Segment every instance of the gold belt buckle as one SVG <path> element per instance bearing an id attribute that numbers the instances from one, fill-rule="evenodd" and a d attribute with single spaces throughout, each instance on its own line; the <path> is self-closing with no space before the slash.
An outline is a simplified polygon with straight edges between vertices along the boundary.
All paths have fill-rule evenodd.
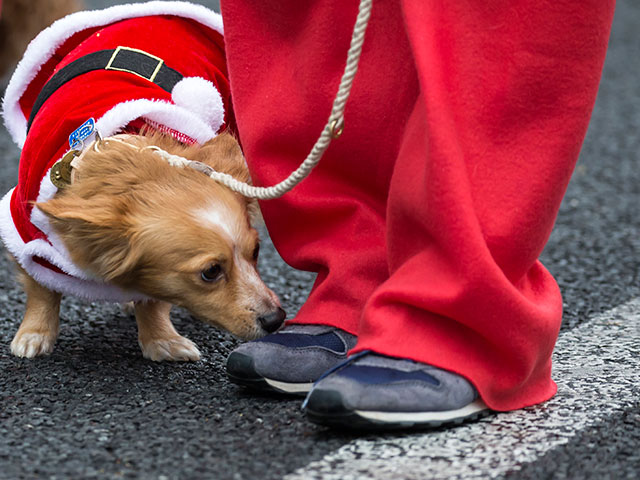
<path id="1" fill-rule="evenodd" d="M 118 46 L 113 53 L 110 59 L 105 68 L 105 70 L 112 70 L 125 72 L 133 74 L 150 81 L 153 82 L 164 62 L 161 58 L 150 54 L 142 50 L 122 46 Z M 153 59 L 158 62 L 156 67 L 150 77 L 146 77 L 138 72 L 124 68 L 114 67 L 113 64 L 116 58 L 121 51 L 129 51 L 138 53 Z"/>

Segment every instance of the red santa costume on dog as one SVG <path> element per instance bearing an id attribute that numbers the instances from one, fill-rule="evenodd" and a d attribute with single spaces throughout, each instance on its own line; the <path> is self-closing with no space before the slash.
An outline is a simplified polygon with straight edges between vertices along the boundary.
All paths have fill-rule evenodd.
<path id="1" fill-rule="evenodd" d="M 367 349 L 389 356 L 413 359 L 458 373 L 471 380 L 490 409 L 509 410 L 550 399 L 557 389 L 551 378 L 551 355 L 561 322 L 562 300 L 554 278 L 537 260 L 549 236 L 588 125 L 603 64 L 614 5 L 612 0 L 569 2 L 533 0 L 501 1 L 375 0 L 359 68 L 345 114 L 345 133 L 332 145 L 310 177 L 282 198 L 260 204 L 274 244 L 289 265 L 319 273 L 312 292 L 294 322 L 331 325 L 359 335 L 356 351 Z M 306 156 L 326 121 L 344 66 L 358 1 L 222 0 L 228 64 L 239 134 L 255 185 L 272 185 L 288 175 Z M 256 72 L 270 81 L 256 83 Z"/>
<path id="2" fill-rule="evenodd" d="M 212 138 L 232 120 L 230 112 L 225 110 L 230 95 L 225 64 L 221 16 L 203 7 L 183 2 L 151 2 L 143 4 L 122 5 L 99 11 L 80 12 L 61 19 L 37 36 L 27 49 L 7 88 L 3 106 L 5 122 L 15 142 L 22 148 L 18 185 L 5 196 L 0 205 L 0 233 L 6 246 L 20 264 L 36 281 L 55 291 L 72 294 L 91 300 L 125 301 L 142 297 L 134 292 L 124 292 L 111 285 L 104 284 L 73 264 L 64 246 L 51 230 L 46 217 L 29 202 L 49 200 L 57 190 L 48 177 L 51 166 L 70 150 L 69 135 L 88 119 L 94 118 L 96 130 L 104 137 L 123 131 L 137 131 L 145 124 L 164 131 L 187 143 L 203 143 Z"/>

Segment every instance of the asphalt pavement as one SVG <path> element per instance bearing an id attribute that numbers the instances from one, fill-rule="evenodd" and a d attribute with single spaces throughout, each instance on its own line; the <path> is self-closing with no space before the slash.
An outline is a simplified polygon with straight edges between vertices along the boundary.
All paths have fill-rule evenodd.
<path id="1" fill-rule="evenodd" d="M 471 425 L 425 433 L 362 436 L 328 430 L 308 423 L 300 410 L 300 401 L 266 395 L 251 395 L 227 381 L 224 372 L 225 357 L 239 343 L 233 337 L 198 322 L 181 309 L 174 312 L 175 327 L 199 346 L 204 358 L 196 363 L 153 363 L 142 358 L 138 345 L 135 321 L 114 305 L 88 304 L 66 297 L 62 304 L 60 337 L 52 354 L 32 361 L 12 357 L 8 346 L 22 318 L 25 297 L 13 278 L 9 261 L 0 256 L 0 430 L 0 479 L 138 478 L 145 479 L 239 479 L 456 478 L 550 479 L 555 478 L 637 478 L 640 471 L 640 310 L 640 36 L 640 4 L 634 0 L 619 0 L 601 88 L 581 157 L 542 260 L 557 279 L 564 293 L 565 317 L 556 352 L 554 376 L 561 389 L 552 401 L 518 412 L 495 415 Z M 295 314 L 309 291 L 314 275 L 286 267 L 266 237 L 260 260 L 261 276 L 280 295 L 289 314 Z M 19 152 L 4 129 L 0 129 L 0 193 L 16 185 Z M 125 2 L 89 0 L 91 8 Z"/>

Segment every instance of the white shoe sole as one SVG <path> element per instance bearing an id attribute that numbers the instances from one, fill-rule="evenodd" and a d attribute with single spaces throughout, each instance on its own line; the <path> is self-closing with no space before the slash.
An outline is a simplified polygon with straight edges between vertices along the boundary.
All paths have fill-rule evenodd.
<path id="1" fill-rule="evenodd" d="M 307 383 L 292 383 L 282 382 L 267 378 L 263 377 L 264 381 L 270 386 L 274 389 L 283 393 L 296 394 L 305 394 L 309 392 L 313 386 L 313 382 Z"/>
<path id="2" fill-rule="evenodd" d="M 489 409 L 482 400 L 478 399 L 462 408 L 456 410 L 425 412 L 393 412 L 373 411 L 355 410 L 354 413 L 363 418 L 379 423 L 411 423 L 416 424 L 427 423 L 446 423 L 464 419 Z"/>

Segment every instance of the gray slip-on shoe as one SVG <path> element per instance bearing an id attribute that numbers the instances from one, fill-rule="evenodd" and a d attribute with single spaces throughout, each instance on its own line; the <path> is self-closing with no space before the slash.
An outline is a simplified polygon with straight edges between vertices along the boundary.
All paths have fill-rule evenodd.
<path id="1" fill-rule="evenodd" d="M 306 398 L 303 407 L 307 416 L 312 422 L 330 426 L 357 429 L 432 428 L 479 418 L 490 411 L 479 397 L 475 388 L 462 376 L 425 364 L 405 359 L 392 358 L 370 352 L 363 352 L 353 356 L 318 380 Z"/>
<path id="2" fill-rule="evenodd" d="M 254 389 L 272 391 L 290 394 L 304 395 L 310 390 L 316 380 L 326 371 L 334 367 L 347 358 L 347 352 L 355 346 L 357 337 L 335 327 L 316 325 L 290 324 L 275 333 L 241 345 L 230 354 L 227 360 L 227 373 L 230 380 L 234 383 Z"/>

